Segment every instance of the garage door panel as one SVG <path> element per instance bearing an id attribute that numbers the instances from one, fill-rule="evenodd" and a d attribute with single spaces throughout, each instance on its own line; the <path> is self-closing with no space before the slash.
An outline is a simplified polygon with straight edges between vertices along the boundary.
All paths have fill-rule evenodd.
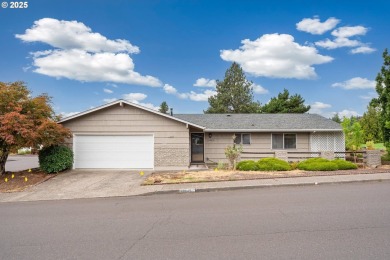
<path id="1" fill-rule="evenodd" d="M 91 136 L 85 135 L 76 136 L 74 139 L 75 155 L 75 168 L 109 168 L 132 169 L 140 169 L 153 168 L 154 162 L 154 137 L 151 135 L 123 136 L 99 136 L 95 135 Z"/>

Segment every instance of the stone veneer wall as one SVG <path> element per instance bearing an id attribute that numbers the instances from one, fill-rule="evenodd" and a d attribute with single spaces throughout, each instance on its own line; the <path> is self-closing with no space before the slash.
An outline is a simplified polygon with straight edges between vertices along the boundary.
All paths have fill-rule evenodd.
<path id="1" fill-rule="evenodd" d="M 368 167 L 376 167 L 381 165 L 381 151 L 379 150 L 366 150 L 366 152 L 364 156 L 365 162 Z"/>
<path id="2" fill-rule="evenodd" d="M 189 149 L 187 148 L 181 148 L 161 147 L 155 147 L 154 152 L 154 163 L 155 167 L 164 167 L 171 166 L 178 167 L 184 167 L 182 166 L 188 167 L 189 165 Z"/>
<path id="3" fill-rule="evenodd" d="M 274 157 L 285 161 L 288 161 L 288 152 L 283 150 L 279 150 L 281 151 L 275 151 L 275 153 Z"/>
<path id="4" fill-rule="evenodd" d="M 321 151 L 320 153 L 320 157 L 328 160 L 332 160 L 335 159 L 335 153 L 332 151 Z"/>

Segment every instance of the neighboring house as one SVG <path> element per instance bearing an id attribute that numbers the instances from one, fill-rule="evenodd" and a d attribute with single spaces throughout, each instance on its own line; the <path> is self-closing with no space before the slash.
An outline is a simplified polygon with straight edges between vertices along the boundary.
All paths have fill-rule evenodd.
<path id="1" fill-rule="evenodd" d="M 235 143 L 242 144 L 244 152 L 271 152 L 281 150 L 300 152 L 337 151 L 343 152 L 345 147 L 344 136 L 341 126 L 337 123 L 331 120 L 315 114 L 181 114 L 173 115 L 163 114 L 154 110 L 122 100 L 114 102 L 68 117 L 59 122 L 72 131 L 74 137 L 68 140 L 66 144 L 73 148 L 75 159 L 73 168 L 93 168 L 144 169 L 166 170 L 175 169 L 186 169 L 192 164 L 225 161 L 224 149 L 233 143 L 232 135 L 236 136 Z"/>

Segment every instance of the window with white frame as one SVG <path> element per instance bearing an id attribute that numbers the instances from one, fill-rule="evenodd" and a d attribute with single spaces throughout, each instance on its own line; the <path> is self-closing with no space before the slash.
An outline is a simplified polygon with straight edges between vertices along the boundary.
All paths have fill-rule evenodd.
<path id="1" fill-rule="evenodd" d="M 236 132 L 235 137 L 234 143 L 237 144 L 250 144 L 251 142 L 251 134 L 247 133 L 237 133 Z"/>
<path id="2" fill-rule="evenodd" d="M 272 134 L 272 149 L 296 149 L 296 134 L 284 133 L 275 133 L 277 134 Z"/>

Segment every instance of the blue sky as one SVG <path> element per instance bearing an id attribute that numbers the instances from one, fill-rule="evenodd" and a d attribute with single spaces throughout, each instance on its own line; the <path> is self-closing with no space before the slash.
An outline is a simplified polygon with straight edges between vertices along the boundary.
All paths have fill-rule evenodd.
<path id="1" fill-rule="evenodd" d="M 375 96 L 375 78 L 382 64 L 382 53 L 390 41 L 388 12 L 390 5 L 387 1 L 250 1 L 43 1 L 28 1 L 28 8 L 21 9 L 0 8 L 0 81 L 7 82 L 21 80 L 26 82 L 35 95 L 46 93 L 53 97 L 55 112 L 67 115 L 101 105 L 114 99 L 123 98 L 145 106 L 156 107 L 164 100 L 178 113 L 202 113 L 208 106 L 207 97 L 214 94 L 214 80 L 222 80 L 226 70 L 234 60 L 243 67 L 248 79 L 254 82 L 255 99 L 263 104 L 285 88 L 291 92 L 301 94 L 312 107 L 311 113 L 319 113 L 329 118 L 335 111 L 347 116 L 363 114 L 370 99 Z"/>

